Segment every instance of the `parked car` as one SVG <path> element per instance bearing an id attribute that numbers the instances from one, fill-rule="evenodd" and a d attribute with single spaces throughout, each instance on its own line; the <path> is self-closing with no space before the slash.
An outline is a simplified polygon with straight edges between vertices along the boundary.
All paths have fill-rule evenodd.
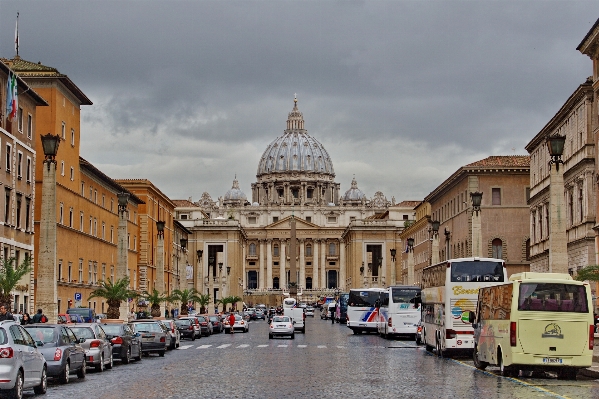
<path id="1" fill-rule="evenodd" d="M 201 329 L 198 318 L 194 315 L 191 315 L 187 316 L 183 316 L 178 319 L 188 319 L 192 321 L 195 333 L 196 338 L 201 338 L 202 334 Z"/>
<path id="2" fill-rule="evenodd" d="M 199 323 L 201 331 L 202 336 L 208 336 L 212 335 L 213 331 L 213 329 L 212 324 L 207 316 L 199 315 L 196 316 L 196 317 Z"/>
<path id="3" fill-rule="evenodd" d="M 96 315 L 94 310 L 90 308 L 69 308 L 66 313 L 70 315 L 71 314 L 76 314 L 82 316 L 83 319 L 85 323 L 92 323 L 96 321 Z"/>
<path id="4" fill-rule="evenodd" d="M 106 368 L 111 369 L 113 365 L 112 347 L 104 331 L 98 323 L 93 322 L 91 323 L 81 323 L 70 327 L 77 337 L 86 339 L 81 344 L 86 351 L 86 355 L 87 367 L 91 366 L 101 373 Z"/>
<path id="5" fill-rule="evenodd" d="M 47 366 L 47 376 L 51 378 L 57 378 L 61 383 L 65 384 L 69 382 L 71 372 L 76 372 L 79 379 L 83 379 L 86 375 L 86 357 L 85 350 L 81 345 L 80 341 L 73 332 L 66 326 L 58 324 L 53 324 L 42 323 L 38 324 L 25 325 L 24 327 L 34 339 L 39 350 L 45 358 Z"/>
<path id="6" fill-rule="evenodd" d="M 140 320 L 136 320 L 131 323 L 135 333 L 139 333 L 142 340 L 142 353 L 147 356 L 151 353 L 157 353 L 159 356 L 163 357 L 166 351 L 166 338 L 167 334 L 161 325 L 157 320 L 145 319 Z"/>
<path id="7" fill-rule="evenodd" d="M 123 364 L 129 364 L 132 358 L 139 361 L 142 357 L 141 338 L 134 332 L 132 327 L 127 323 L 103 323 L 102 328 L 106 334 L 107 339 L 109 340 L 112 346 L 112 351 L 113 359 L 120 359 Z"/>
<path id="8" fill-rule="evenodd" d="M 236 330 L 240 330 L 245 333 L 249 331 L 249 325 L 248 321 L 244 320 L 241 315 L 235 315 L 235 322 L 233 326 L 234 331 Z M 225 320 L 224 325 L 225 333 L 230 333 L 230 325 L 228 320 L 229 319 Z"/>
<path id="9" fill-rule="evenodd" d="M 309 317 L 314 317 L 314 313 L 315 311 L 314 307 L 310 306 L 309 306 L 305 308 L 305 312 L 304 312 L 306 317 L 311 316 Z"/>
<path id="10" fill-rule="evenodd" d="M 294 330 L 295 331 L 293 323 L 289 316 L 274 316 L 270 324 L 269 329 L 269 339 L 271 339 L 275 336 L 290 336 L 291 340 L 295 338 Z"/>
<path id="11" fill-rule="evenodd" d="M 168 336 L 167 341 L 167 348 L 171 350 L 180 347 L 180 334 L 175 324 L 175 321 L 171 319 L 158 320 L 166 326 Z"/>
<path id="12" fill-rule="evenodd" d="M 219 316 L 220 315 L 213 314 L 215 315 L 209 315 L 207 316 L 208 318 L 212 324 L 213 329 L 213 333 L 222 333 L 224 329 L 224 325 L 222 321 Z"/>
<path id="13" fill-rule="evenodd" d="M 12 320 L 0 321 L 0 395 L 21 398 L 23 393 L 23 389 L 33 387 L 35 394 L 45 394 L 47 389 L 47 363 L 44 357 L 37 347 L 35 342 L 28 332 L 21 326 Z"/>
<path id="14" fill-rule="evenodd" d="M 188 338 L 195 341 L 196 336 L 194 324 L 195 324 L 193 320 L 185 318 L 175 320 L 176 329 L 178 329 L 181 338 Z"/>

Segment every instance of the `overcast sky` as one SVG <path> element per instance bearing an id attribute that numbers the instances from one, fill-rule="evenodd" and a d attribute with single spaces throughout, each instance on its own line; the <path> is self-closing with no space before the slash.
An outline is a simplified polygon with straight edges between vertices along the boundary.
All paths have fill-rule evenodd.
<path id="1" fill-rule="evenodd" d="M 349 189 L 353 174 L 368 199 L 381 190 L 389 200 L 421 200 L 462 165 L 493 155 L 526 155 L 524 146 L 538 133 L 570 95 L 592 72 L 590 59 L 575 50 L 599 16 L 598 1 L 127 1 L 0 1 L 0 57 L 13 58 L 16 14 L 19 10 L 20 57 L 54 67 L 70 77 L 94 104 L 82 107 L 81 155 L 112 178 L 147 178 L 172 199 L 197 199 L 207 190 L 215 200 L 230 188 L 235 174 L 249 199 L 260 157 L 270 142 L 282 135 L 297 92 L 299 110 L 303 112 L 307 132 L 323 144 L 330 155 L 342 193 Z"/>

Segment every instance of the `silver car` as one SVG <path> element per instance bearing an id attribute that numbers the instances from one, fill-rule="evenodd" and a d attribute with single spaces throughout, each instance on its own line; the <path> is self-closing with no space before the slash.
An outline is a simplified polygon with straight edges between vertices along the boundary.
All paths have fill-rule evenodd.
<path id="1" fill-rule="evenodd" d="M 142 340 L 142 353 L 146 356 L 152 353 L 157 353 L 161 357 L 165 356 L 166 348 L 166 342 L 167 334 L 165 331 L 165 327 L 156 320 L 146 319 L 138 319 L 131 323 L 136 334 L 139 334 Z"/>
<path id="2" fill-rule="evenodd" d="M 269 339 L 271 339 L 275 336 L 281 335 L 284 336 L 290 336 L 291 340 L 295 338 L 294 333 L 295 329 L 292 321 L 289 316 L 274 316 L 270 324 L 269 329 Z"/>
<path id="3" fill-rule="evenodd" d="M 167 349 L 172 350 L 180 346 L 180 333 L 176 325 L 174 320 L 168 319 L 158 320 L 158 321 L 165 326 L 168 335 L 167 340 Z"/>
<path id="4" fill-rule="evenodd" d="M 12 320 L 0 321 L 0 395 L 16 398 L 22 398 L 24 388 L 33 388 L 36 394 L 45 394 L 47 389 L 47 366 L 45 358 L 38 350 L 35 342 L 28 332 L 22 327 Z"/>
<path id="5" fill-rule="evenodd" d="M 113 367 L 112 347 L 110 341 L 108 340 L 104 331 L 98 323 L 83 323 L 79 324 L 76 324 L 70 328 L 77 337 L 86 339 L 80 345 L 85 349 L 87 366 L 91 366 L 95 367 L 96 371 L 102 372 L 105 368 L 110 369 Z"/>

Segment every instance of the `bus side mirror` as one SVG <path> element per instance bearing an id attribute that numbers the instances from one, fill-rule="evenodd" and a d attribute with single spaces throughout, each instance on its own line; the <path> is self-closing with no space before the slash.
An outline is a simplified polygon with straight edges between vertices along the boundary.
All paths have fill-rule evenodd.
<path id="1" fill-rule="evenodd" d="M 468 315 L 467 319 L 468 323 L 469 323 L 473 324 L 473 329 L 477 327 L 474 327 L 474 323 L 476 319 L 476 316 L 474 312 L 470 311 L 468 311 Z"/>

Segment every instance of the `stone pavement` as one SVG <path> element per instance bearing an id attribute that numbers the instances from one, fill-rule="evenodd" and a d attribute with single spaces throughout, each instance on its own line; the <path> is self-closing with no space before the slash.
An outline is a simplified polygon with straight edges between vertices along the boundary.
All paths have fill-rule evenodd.
<path id="1" fill-rule="evenodd" d="M 590 368 L 579 370 L 579 374 L 592 378 L 599 379 L 599 334 L 595 334 L 594 346 L 593 357 L 593 362 Z"/>

